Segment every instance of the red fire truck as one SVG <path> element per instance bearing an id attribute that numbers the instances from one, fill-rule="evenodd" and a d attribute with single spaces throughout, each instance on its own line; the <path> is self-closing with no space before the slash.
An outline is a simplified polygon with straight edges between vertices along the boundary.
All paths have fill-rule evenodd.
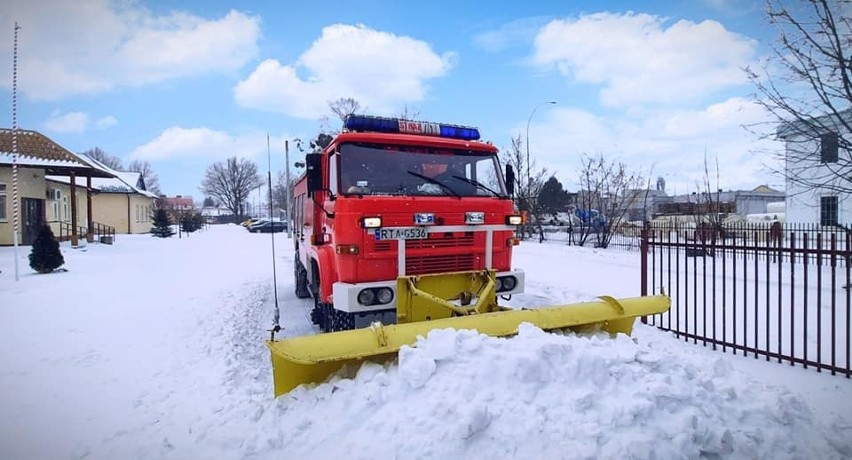
<path id="1" fill-rule="evenodd" d="M 397 281 L 405 277 L 488 271 L 492 273 L 498 295 L 505 296 L 524 291 L 524 273 L 512 267 L 512 251 L 517 242 L 514 231 L 521 219 L 512 202 L 514 172 L 509 165 L 501 172 L 495 146 L 481 141 L 477 128 L 462 126 L 350 114 L 344 122 L 344 129 L 321 152 L 306 155 L 306 173 L 294 185 L 293 239 L 296 247 L 295 288 L 297 297 L 315 299 L 312 320 L 326 332 L 365 327 L 376 321 L 386 324 L 397 323 Z"/>

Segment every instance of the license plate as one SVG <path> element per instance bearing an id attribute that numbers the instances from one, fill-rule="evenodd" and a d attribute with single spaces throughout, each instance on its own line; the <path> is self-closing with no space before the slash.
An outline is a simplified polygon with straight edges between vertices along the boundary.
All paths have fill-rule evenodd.
<path id="1" fill-rule="evenodd" d="M 397 227 L 395 228 L 380 228 L 376 229 L 374 235 L 376 240 L 403 239 L 401 240 L 412 239 L 428 239 L 428 233 L 426 227 Z"/>

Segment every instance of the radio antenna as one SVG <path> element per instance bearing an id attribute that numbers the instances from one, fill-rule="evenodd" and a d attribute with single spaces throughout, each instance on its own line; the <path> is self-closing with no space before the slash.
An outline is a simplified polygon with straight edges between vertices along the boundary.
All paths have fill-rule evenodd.
<path id="1" fill-rule="evenodd" d="M 277 291 L 277 279 L 275 253 L 275 245 L 274 241 L 275 229 L 275 222 L 273 218 L 273 211 L 272 202 L 273 198 L 271 172 L 271 152 L 269 135 L 267 132 L 268 166 L 268 176 L 269 198 L 268 207 L 270 222 L 270 228 L 272 255 L 273 279 L 273 286 L 275 311 L 273 321 L 273 326 L 271 332 L 271 339 L 274 340 L 274 334 L 280 330 L 280 314 Z"/>

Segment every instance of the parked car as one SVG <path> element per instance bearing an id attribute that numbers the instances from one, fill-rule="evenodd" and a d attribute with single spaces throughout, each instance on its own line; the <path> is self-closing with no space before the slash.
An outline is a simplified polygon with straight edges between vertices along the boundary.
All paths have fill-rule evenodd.
<path id="1" fill-rule="evenodd" d="M 244 227 L 248 228 L 259 221 L 263 220 L 265 219 L 257 218 L 249 218 L 251 219 L 247 219 L 239 224 Z"/>
<path id="2" fill-rule="evenodd" d="M 247 229 L 251 232 L 254 227 L 265 222 L 268 222 L 268 219 L 264 218 L 253 218 L 246 226 Z"/>
<path id="3" fill-rule="evenodd" d="M 250 232 L 257 233 L 273 233 L 284 232 L 287 228 L 287 224 L 281 221 L 273 221 L 265 220 L 251 226 L 249 229 Z"/>

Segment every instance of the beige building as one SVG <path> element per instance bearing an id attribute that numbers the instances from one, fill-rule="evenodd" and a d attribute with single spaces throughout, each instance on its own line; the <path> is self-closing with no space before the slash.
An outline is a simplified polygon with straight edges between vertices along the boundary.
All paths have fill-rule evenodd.
<path id="1" fill-rule="evenodd" d="M 45 136 L 35 131 L 0 129 L 0 246 L 13 245 L 17 239 L 18 244 L 27 245 L 31 244 L 43 224 L 49 223 L 58 237 L 63 232 L 75 245 L 79 238 L 90 236 L 97 223 L 93 218 L 92 194 L 86 185 L 97 178 L 114 178 L 114 174 L 67 150 Z M 67 178 L 69 184 L 59 193 L 50 191 L 61 187 L 49 185 L 48 175 Z M 12 155 L 13 137 L 16 142 L 16 155 Z M 16 191 L 19 205 L 16 213 L 14 206 Z"/>
<path id="2" fill-rule="evenodd" d="M 122 172 L 113 170 L 97 162 L 97 166 L 115 175 L 115 178 L 95 178 L 91 180 L 91 186 L 93 209 L 94 232 L 96 236 L 104 233 L 102 227 L 112 228 L 117 234 L 131 234 L 148 233 L 152 227 L 151 218 L 157 196 L 147 191 L 141 174 L 137 172 Z M 61 176 L 47 176 L 48 189 L 53 189 L 59 198 L 53 202 L 55 209 L 47 211 L 49 218 L 54 213 L 63 220 L 66 216 L 63 198 L 70 188 L 70 178 Z M 78 187 L 85 187 L 85 179 L 77 178 Z M 95 161 L 83 156 L 86 161 Z"/>

